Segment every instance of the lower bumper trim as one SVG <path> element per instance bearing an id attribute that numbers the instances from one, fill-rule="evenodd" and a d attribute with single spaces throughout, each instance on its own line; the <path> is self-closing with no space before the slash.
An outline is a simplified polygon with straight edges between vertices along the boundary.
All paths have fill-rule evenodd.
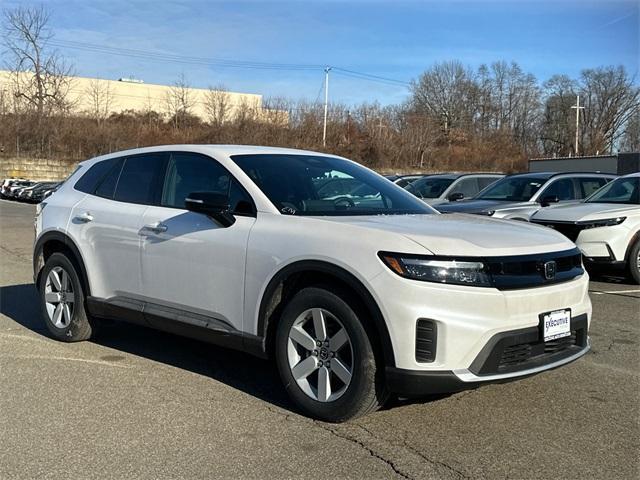
<path id="1" fill-rule="evenodd" d="M 493 383 L 504 383 L 531 376 L 549 370 L 557 368 L 572 362 L 585 355 L 591 349 L 589 340 L 586 346 L 578 352 L 570 356 L 549 364 L 516 372 L 483 376 L 475 374 L 466 369 L 439 371 L 422 371 L 401 369 L 393 367 L 386 367 L 386 379 L 389 390 L 401 396 L 412 397 L 437 394 L 454 393 Z"/>
<path id="2" fill-rule="evenodd" d="M 555 362 L 520 371 L 499 374 L 487 375 L 477 375 L 467 369 L 454 370 L 453 374 L 462 381 L 466 383 L 473 382 L 480 382 L 503 381 L 524 376 L 528 376 L 559 367 L 574 361 L 586 354 L 590 349 L 590 340 L 587 338 L 587 345 L 579 351 L 570 356 L 564 358 Z"/>

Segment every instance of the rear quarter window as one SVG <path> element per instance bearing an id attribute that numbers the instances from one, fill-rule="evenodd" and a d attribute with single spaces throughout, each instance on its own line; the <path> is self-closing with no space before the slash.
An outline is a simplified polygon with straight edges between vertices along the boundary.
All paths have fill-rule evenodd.
<path id="1" fill-rule="evenodd" d="M 107 175 L 118 160 L 117 158 L 113 158 L 97 162 L 86 171 L 74 185 L 74 189 L 86 193 L 94 194 L 98 186 L 104 178 Z"/>

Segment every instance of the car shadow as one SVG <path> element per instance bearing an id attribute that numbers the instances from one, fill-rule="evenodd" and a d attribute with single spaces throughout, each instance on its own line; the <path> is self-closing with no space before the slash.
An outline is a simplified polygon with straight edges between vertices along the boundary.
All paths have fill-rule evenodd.
<path id="1" fill-rule="evenodd" d="M 265 361 L 244 353 L 212 345 L 206 343 L 140 326 L 119 322 L 108 322 L 103 325 L 98 335 L 90 342 L 119 351 L 145 358 L 211 378 L 282 408 L 298 413 L 281 385 L 278 373 L 273 362 Z M 49 333 L 42 320 L 37 291 L 32 283 L 0 287 L 0 313 L 10 318 L 19 324 L 41 335 L 49 337 Z M 119 356 L 111 354 L 101 359 L 117 361 Z"/>
<path id="2" fill-rule="evenodd" d="M 232 350 L 149 328 L 117 321 L 103 323 L 98 335 L 91 342 L 115 350 L 147 359 L 211 378 L 271 404 L 295 413 L 301 413 L 289 399 L 282 385 L 274 362 L 263 360 L 242 352 Z M 33 284 L 0 286 L 0 313 L 10 318 L 24 327 L 42 336 L 51 337 L 42 320 L 37 290 Z M 406 399 L 390 398 L 383 410 L 387 410 L 418 403 L 428 403 L 446 398 L 451 394 L 444 394 Z M 115 361 L 122 360 L 121 356 L 111 354 L 99 358 L 102 360 Z"/>
<path id="3" fill-rule="evenodd" d="M 613 284 L 618 285 L 625 285 L 632 286 L 636 284 L 633 281 L 627 277 L 623 275 L 617 274 L 612 274 L 604 272 L 599 272 L 589 271 L 590 281 L 597 282 Z"/>

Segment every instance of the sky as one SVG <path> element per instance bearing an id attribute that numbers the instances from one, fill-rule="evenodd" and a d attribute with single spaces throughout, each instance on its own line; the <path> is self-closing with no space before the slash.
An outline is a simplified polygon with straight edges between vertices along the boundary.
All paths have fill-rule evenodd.
<path id="1" fill-rule="evenodd" d="M 55 35 L 56 48 L 73 64 L 78 75 L 111 79 L 131 76 L 149 83 L 170 84 L 182 77 L 193 87 L 224 85 L 227 90 L 314 101 L 322 97 L 324 66 L 332 66 L 329 84 L 331 101 L 349 104 L 375 101 L 385 105 L 405 101 L 409 92 L 407 85 L 435 62 L 456 59 L 473 68 L 499 60 L 514 61 L 542 81 L 557 73 L 577 77 L 582 69 L 606 65 L 624 65 L 630 73 L 640 75 L 640 0 L 505 0 L 373 1 L 361 0 L 237 1 L 195 0 L 54 0 L 35 2 L 28 0 L 0 0 L 1 8 L 44 4 L 52 13 L 50 25 Z M 395 80 L 391 82 L 363 80 L 338 68 Z M 230 67 L 227 61 L 238 62 L 243 68 Z"/>

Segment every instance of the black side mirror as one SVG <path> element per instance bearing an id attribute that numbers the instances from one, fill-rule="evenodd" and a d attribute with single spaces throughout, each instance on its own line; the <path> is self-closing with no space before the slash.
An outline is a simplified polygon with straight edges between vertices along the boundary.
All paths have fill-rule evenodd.
<path id="1" fill-rule="evenodd" d="M 548 206 L 553 203 L 558 203 L 560 198 L 556 195 L 549 195 L 542 198 L 541 203 L 542 206 Z"/>
<path id="2" fill-rule="evenodd" d="M 464 194 L 460 192 L 455 192 L 448 195 L 447 199 L 452 202 L 458 201 L 464 199 Z"/>
<path id="3" fill-rule="evenodd" d="M 192 192 L 185 199 L 185 208 L 190 211 L 207 215 L 219 223 L 224 227 L 229 227 L 235 223 L 235 218 L 230 211 L 230 198 L 226 195 L 210 192 Z"/>

